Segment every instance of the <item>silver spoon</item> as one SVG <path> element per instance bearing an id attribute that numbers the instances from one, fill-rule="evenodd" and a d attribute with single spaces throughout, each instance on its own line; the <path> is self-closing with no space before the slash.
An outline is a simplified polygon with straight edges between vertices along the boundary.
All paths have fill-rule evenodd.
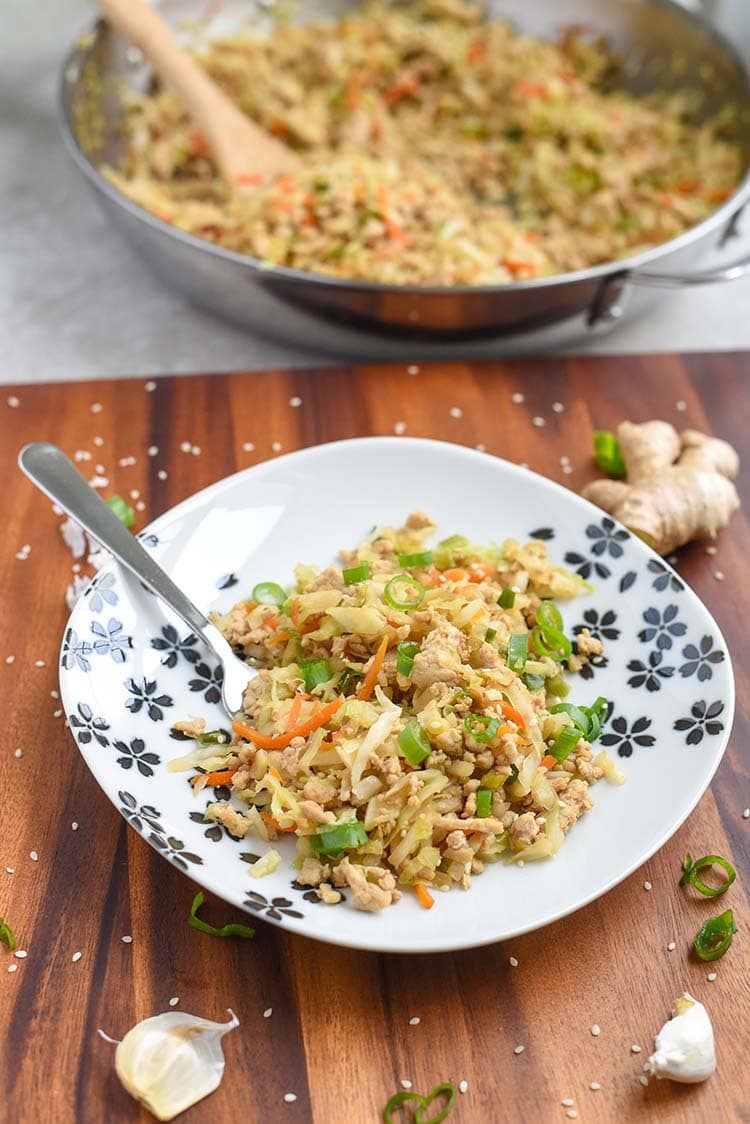
<path id="1" fill-rule="evenodd" d="M 19 456 L 19 467 L 42 491 L 60 507 L 181 618 L 214 654 L 223 668 L 222 698 L 224 707 L 231 717 L 240 711 L 245 688 L 255 672 L 238 658 L 220 632 L 174 583 L 135 537 L 119 520 L 58 447 L 46 442 L 35 442 L 23 448 Z"/>

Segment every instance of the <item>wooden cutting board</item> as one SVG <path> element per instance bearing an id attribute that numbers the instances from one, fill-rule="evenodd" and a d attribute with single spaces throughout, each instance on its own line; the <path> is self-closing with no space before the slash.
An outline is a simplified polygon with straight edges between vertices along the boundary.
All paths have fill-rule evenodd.
<path id="1" fill-rule="evenodd" d="M 387 1100 L 406 1079 L 423 1093 L 445 1080 L 467 1082 L 449 1124 L 580 1121 L 750 1121 L 750 908 L 750 821 L 741 815 L 750 802 L 750 652 L 747 599 L 750 538 L 747 476 L 739 481 L 745 505 L 710 555 L 701 543 L 682 551 L 677 567 L 714 613 L 728 641 L 737 677 L 738 711 L 730 746 L 711 790 L 675 838 L 631 878 L 585 910 L 531 935 L 481 950 L 440 956 L 376 955 L 333 948 L 258 922 L 255 941 L 218 940 L 193 931 L 186 922 L 194 886 L 131 831 L 96 786 L 65 728 L 56 694 L 58 649 L 67 614 L 64 597 L 73 564 L 49 504 L 16 470 L 15 454 L 26 441 L 50 439 L 137 506 L 141 524 L 218 478 L 280 453 L 339 438 L 399 432 L 480 446 L 577 489 L 593 474 L 589 453 L 592 428 L 657 417 L 725 436 L 750 460 L 750 360 L 747 355 L 567 359 L 255 373 L 8 387 L 0 395 L 0 483 L 4 528 L 0 586 L 1 820 L 0 913 L 13 927 L 27 958 L 16 959 L 0 945 L 0 1043 L 5 1121 L 71 1124 L 151 1120 L 123 1091 L 113 1071 L 113 1049 L 95 1033 L 100 1027 L 116 1037 L 178 996 L 180 1009 L 219 1019 L 232 1006 L 243 1025 L 225 1039 L 226 1073 L 221 1089 L 182 1118 L 194 1124 L 377 1124 Z M 702 1087 L 639 1083 L 642 1065 L 674 999 L 685 987 L 707 1003 L 716 1028 L 719 1072 Z M 688 957 L 691 938 L 713 906 L 677 889 L 680 862 L 687 851 L 724 854 L 736 865 L 739 877 L 720 905 L 733 907 L 739 931 L 726 958 L 709 967 Z M 207 914 L 216 924 L 243 919 L 222 901 L 210 900 Z"/>

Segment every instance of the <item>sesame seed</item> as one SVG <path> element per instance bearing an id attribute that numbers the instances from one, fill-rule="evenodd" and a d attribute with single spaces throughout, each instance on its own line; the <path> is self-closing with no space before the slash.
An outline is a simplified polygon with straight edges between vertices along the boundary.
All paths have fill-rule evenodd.
<path id="1" fill-rule="evenodd" d="M 6 664 L 10 665 L 14 663 L 15 659 L 15 655 L 8 655 L 10 656 L 6 656 L 5 660 Z"/>
<path id="2" fill-rule="evenodd" d="M 36 659 L 34 666 L 38 668 L 42 668 L 46 666 L 45 661 L 40 659 L 38 659 L 37 661 Z"/>
<path id="3" fill-rule="evenodd" d="M 717 973 L 714 971 L 707 973 L 707 979 L 710 983 L 715 981 L 717 977 Z"/>
<path id="4" fill-rule="evenodd" d="M 72 962 L 78 962 L 82 957 L 82 952 L 78 951 L 72 955 Z"/>
<path id="5" fill-rule="evenodd" d="M 483 443 L 478 443 L 475 447 L 476 450 L 482 452 L 486 452 L 486 445 Z"/>
<path id="6" fill-rule="evenodd" d="M 409 1019 L 409 1025 L 414 1026 L 419 1025 L 421 1021 L 420 1017 L 416 1016 Z"/>
<path id="7" fill-rule="evenodd" d="M 253 452 L 255 449 L 255 444 L 251 442 L 244 442 L 241 449 L 245 452 Z"/>
<path id="8" fill-rule="evenodd" d="M 593 1091 L 599 1091 L 602 1087 L 600 1083 L 595 1081 L 590 1083 L 590 1089 Z"/>
<path id="9" fill-rule="evenodd" d="M 564 412 L 565 407 L 561 402 L 555 401 L 552 405 L 552 411 L 558 414 Z"/>
<path id="10" fill-rule="evenodd" d="M 191 442 L 187 441 L 183 441 L 180 445 L 180 450 L 188 454 L 191 450 L 192 446 Z"/>
<path id="11" fill-rule="evenodd" d="M 9 407 L 14 408 L 18 408 L 20 404 L 20 400 L 15 396 L 9 396 L 7 399 L 7 403 Z"/>
<path id="12" fill-rule="evenodd" d="M 724 573 L 720 570 L 714 571 L 714 575 L 715 580 L 719 581 L 723 581 L 725 577 Z"/>
<path id="13" fill-rule="evenodd" d="M 570 464 L 570 458 L 566 455 L 564 455 L 560 457 L 560 462 L 561 466 L 565 466 L 566 464 Z"/>
<path id="14" fill-rule="evenodd" d="M 79 462 L 85 461 L 89 461 L 92 459 L 92 455 L 89 451 L 85 450 L 76 450 L 74 453 L 74 461 Z"/>
<path id="15" fill-rule="evenodd" d="M 197 456 L 201 454 L 201 447 L 197 445 L 192 445 L 190 451 L 192 455 Z"/>
<path id="16" fill-rule="evenodd" d="M 154 380 L 150 380 L 145 383 L 144 388 L 146 392 L 153 392 L 157 388 L 157 384 Z"/>
<path id="17" fill-rule="evenodd" d="M 468 1090 L 468 1082 L 465 1080 L 460 1080 L 458 1087 L 460 1093 L 465 1094 Z"/>
<path id="18" fill-rule="evenodd" d="M 643 887 L 645 891 L 651 891 L 653 887 L 651 883 L 648 880 L 644 882 Z"/>
<path id="19" fill-rule="evenodd" d="M 407 428 L 407 424 L 403 421 L 397 421 L 394 425 L 394 433 L 397 435 L 403 435 Z"/>
<path id="20" fill-rule="evenodd" d="M 30 859 L 35 862 L 38 861 L 39 856 L 37 851 L 33 850 L 29 853 L 29 855 Z"/>
<path id="21" fill-rule="evenodd" d="M 637 1054 L 641 1052 L 641 1046 L 637 1044 L 633 1044 L 630 1049 L 633 1054 Z"/>
<path id="22" fill-rule="evenodd" d="M 103 408 L 102 404 L 98 402 L 91 403 L 90 409 L 92 413 L 97 414 L 101 412 Z"/>
<path id="23" fill-rule="evenodd" d="M 18 759 L 20 759 L 23 755 L 23 749 L 19 748 L 17 748 L 14 752 L 14 756 Z"/>
<path id="24" fill-rule="evenodd" d="M 514 1054 L 519 1055 L 524 1051 L 525 1047 L 522 1045 L 517 1045 L 514 1049 Z"/>
<path id="25" fill-rule="evenodd" d="M 750 819 L 750 807 L 745 809 L 744 809 L 742 813 L 742 818 L 746 819 Z"/>
<path id="26" fill-rule="evenodd" d="M 417 375 L 420 371 L 420 367 L 415 364 L 407 366 L 407 374 L 412 375 L 412 376 Z"/>
<path id="27" fill-rule="evenodd" d="M 7 969 L 8 973 L 13 973 L 17 971 L 18 967 L 18 965 L 14 963 L 13 963 L 9 965 Z"/>
<path id="28" fill-rule="evenodd" d="M 561 1100 L 561 1105 L 564 1107 L 569 1107 L 574 1106 L 575 1102 L 574 1098 L 566 1097 Z"/>
<path id="29" fill-rule="evenodd" d="M 270 1018 L 273 1012 L 273 1008 L 269 1006 L 263 1013 L 263 1017 L 266 1018 Z"/>
<path id="30" fill-rule="evenodd" d="M 14 873 L 14 868 L 8 867 L 5 868 L 5 869 L 7 873 L 12 874 Z"/>
<path id="31" fill-rule="evenodd" d="M 705 548 L 706 555 L 710 556 L 714 556 L 718 553 L 718 549 L 715 545 L 710 545 Z"/>
<path id="32" fill-rule="evenodd" d="M 50 691 L 50 696 L 54 699 L 59 699 L 59 693 L 58 691 L 54 689 Z"/>
<path id="33" fill-rule="evenodd" d="M 121 937 L 121 941 L 126 944 L 132 943 L 133 939 L 132 935 L 126 934 Z"/>
<path id="34" fill-rule="evenodd" d="M 118 459 L 118 465 L 121 467 L 129 467 L 135 465 L 137 461 L 136 457 L 132 456 L 129 456 Z"/>
<path id="35" fill-rule="evenodd" d="M 676 409 L 680 412 L 684 412 L 687 408 L 687 403 L 683 400 L 678 400 L 675 404 Z"/>
<path id="36" fill-rule="evenodd" d="M 179 1004 L 179 998 L 178 996 L 174 996 L 169 999 L 169 1004 L 172 1008 L 173 1007 Z"/>
<path id="37" fill-rule="evenodd" d="M 513 956 L 509 956 L 509 963 L 511 967 L 517 967 L 519 963 L 518 959 Z"/>
<path id="38" fill-rule="evenodd" d="M 148 446 L 147 452 L 148 456 L 152 457 L 157 455 L 159 451 L 158 446 L 154 445 Z"/>
<path id="39" fill-rule="evenodd" d="M 576 1119 L 578 1114 L 576 1110 L 572 1108 L 568 1108 L 566 1111 L 566 1117 L 570 1119 Z"/>
<path id="40" fill-rule="evenodd" d="M 537 415 L 532 418 L 532 424 L 536 427 L 542 427 L 546 425 L 546 420 L 542 417 Z"/>
<path id="41" fill-rule="evenodd" d="M 644 1073 L 639 1076 L 639 1082 L 645 1087 L 647 1087 L 649 1083 L 648 1078 Z"/>
<path id="42" fill-rule="evenodd" d="M 413 1085 L 412 1081 L 408 1079 L 401 1079 L 400 1083 L 402 1087 L 407 1090 L 411 1089 Z"/>
<path id="43" fill-rule="evenodd" d="M 299 408 L 302 404 L 302 398 L 298 396 L 294 396 L 289 399 L 289 405 L 293 408 Z"/>
<path id="44" fill-rule="evenodd" d="M 463 410 L 457 406 L 452 406 L 449 411 L 450 416 L 456 419 L 459 419 L 463 417 Z"/>
<path id="45" fill-rule="evenodd" d="M 98 447 L 102 447 L 104 444 L 104 439 L 100 436 L 93 436 L 93 442 L 94 446 Z"/>
<path id="46" fill-rule="evenodd" d="M 131 499 L 136 500 L 140 499 L 140 491 L 137 489 L 131 489 L 129 494 Z"/>
<path id="47" fill-rule="evenodd" d="M 512 393 L 511 399 L 514 404 L 522 404 L 525 400 L 525 395 L 519 392 Z"/>
<path id="48" fill-rule="evenodd" d="M 168 478 L 168 474 L 166 470 L 162 469 L 157 472 L 157 476 L 159 480 L 165 480 Z"/>
<path id="49" fill-rule="evenodd" d="M 289 1092 L 285 1094 L 283 1099 L 287 1103 L 294 1103 L 297 1099 L 297 1095 L 293 1093 Z"/>
<path id="50" fill-rule="evenodd" d="M 61 717 L 63 713 L 62 709 L 58 709 L 53 712 L 53 717 L 55 718 L 59 718 Z"/>
<path id="51" fill-rule="evenodd" d="M 676 948 L 676 942 L 672 941 L 668 943 L 667 948 L 668 951 L 674 951 Z"/>
<path id="52" fill-rule="evenodd" d="M 26 950 L 18 949 L 14 951 L 14 956 L 18 959 L 23 959 L 27 958 L 28 954 Z"/>
<path id="53" fill-rule="evenodd" d="M 140 500 L 136 503 L 136 509 L 140 512 L 144 511 L 146 506 L 144 502 Z"/>
<path id="54" fill-rule="evenodd" d="M 516 863 L 517 868 L 523 868 L 525 865 L 525 861 L 521 859 L 519 859 Z"/>
<path id="55" fill-rule="evenodd" d="M 598 1024 L 591 1025 L 590 1031 L 592 1036 L 596 1037 L 600 1035 L 600 1028 Z"/>
<path id="56" fill-rule="evenodd" d="M 271 446 L 272 452 L 277 453 L 281 452 L 282 448 L 282 443 L 278 441 L 274 441 Z"/>
<path id="57" fill-rule="evenodd" d="M 79 825 L 77 821 L 73 821 L 71 824 L 71 828 L 73 831 L 77 831 L 79 827 Z"/>
<path id="58" fill-rule="evenodd" d="M 572 466 L 569 464 L 565 464 L 567 465 L 562 466 L 562 472 L 565 474 L 570 474 L 574 471 L 573 470 Z"/>

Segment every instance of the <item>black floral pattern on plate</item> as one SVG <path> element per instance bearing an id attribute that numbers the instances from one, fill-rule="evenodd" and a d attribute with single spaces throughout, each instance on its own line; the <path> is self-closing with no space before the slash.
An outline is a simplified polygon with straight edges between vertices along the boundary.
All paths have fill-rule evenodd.
<path id="1" fill-rule="evenodd" d="M 109 730 L 111 726 L 102 718 L 94 715 L 91 707 L 86 702 L 80 702 L 77 706 L 77 714 L 71 714 L 69 721 L 79 744 L 85 745 L 90 743 L 93 737 L 101 747 L 109 746 L 109 739 L 105 736 L 104 731 Z"/>
<path id="2" fill-rule="evenodd" d="M 149 841 L 179 868 L 184 871 L 188 871 L 188 863 L 196 865 L 203 865 L 203 859 L 198 855 L 185 849 L 185 845 L 183 841 L 173 836 L 168 836 L 152 831 L 148 837 Z"/>
<path id="3" fill-rule="evenodd" d="M 115 663 L 126 663 L 126 651 L 133 648 L 132 638 L 124 633 L 122 623 L 114 618 L 110 618 L 106 627 L 97 620 L 93 620 L 90 627 L 92 633 L 96 638 L 93 642 L 93 648 L 97 655 L 110 655 Z"/>
<path id="4" fill-rule="evenodd" d="M 608 556 L 616 560 L 622 557 L 624 553 L 623 542 L 630 538 L 629 532 L 617 526 L 611 518 L 605 516 L 599 524 L 591 524 L 586 528 L 585 535 L 590 541 L 589 554 L 594 557 L 587 557 L 585 553 L 569 551 L 565 556 L 565 562 L 575 568 L 575 572 L 586 581 L 593 574 L 604 581 L 611 576 L 611 569 L 601 560 Z"/>
<path id="5" fill-rule="evenodd" d="M 601 641 L 614 641 L 620 636 L 620 630 L 614 627 L 617 620 L 617 615 L 613 610 L 608 609 L 601 613 L 594 609 L 587 609 L 583 614 L 583 622 L 573 627 L 573 631 L 576 636 L 587 629 L 591 636 Z"/>
<path id="6" fill-rule="evenodd" d="M 93 650 L 92 644 L 88 641 L 79 637 L 74 629 L 68 628 L 64 636 L 62 658 L 61 662 L 64 669 L 71 670 L 77 667 L 84 672 L 88 672 L 92 669 L 89 657 Z"/>
<path id="7" fill-rule="evenodd" d="M 708 705 L 704 698 L 692 705 L 690 716 L 676 720 L 673 727 L 676 731 L 687 732 L 686 741 L 687 745 L 698 745 L 703 739 L 705 734 L 716 736 L 724 730 L 724 723 L 718 720 L 724 709 L 724 703 L 718 700 Z"/>
<path id="8" fill-rule="evenodd" d="M 624 593 L 634 585 L 637 579 L 637 572 L 632 570 L 626 572 L 621 579 L 619 585 L 619 592 Z"/>
<path id="9" fill-rule="evenodd" d="M 154 771 L 152 766 L 160 764 L 161 758 L 156 754 L 146 750 L 145 743 L 142 738 L 132 738 L 129 743 L 119 740 L 113 741 L 113 746 L 121 756 L 117 758 L 117 762 L 123 769 L 129 770 L 135 762 L 139 773 L 146 778 L 152 776 Z"/>
<path id="10" fill-rule="evenodd" d="M 668 569 L 664 563 L 656 559 L 651 559 L 648 563 L 648 570 L 656 576 L 651 586 L 659 592 L 669 589 L 673 592 L 679 592 L 683 591 L 685 587 L 683 582 L 673 573 Z"/>
<path id="11" fill-rule="evenodd" d="M 164 653 L 161 662 L 166 668 L 174 668 L 178 661 L 178 657 L 182 656 L 188 663 L 195 664 L 199 659 L 199 653 L 194 647 L 198 642 L 198 637 L 191 633 L 180 639 L 176 628 L 170 624 L 163 627 L 161 631 L 162 635 L 151 639 L 150 643 L 153 648 Z"/>
<path id="12" fill-rule="evenodd" d="M 144 829 L 144 825 L 153 831 L 163 834 L 163 830 L 159 821 L 161 813 L 152 805 L 143 805 L 139 807 L 135 797 L 127 791 L 121 790 L 117 793 L 121 802 L 120 811 L 130 825 L 141 834 Z"/>
<path id="13" fill-rule="evenodd" d="M 338 887 L 334 887 L 341 896 L 338 902 L 326 903 L 321 899 L 314 888 L 300 883 L 295 879 L 291 884 L 292 889 L 301 894 L 302 898 L 309 903 L 320 905 L 324 904 L 329 905 L 339 905 L 344 903 L 346 899 L 344 892 Z"/>
<path id="14" fill-rule="evenodd" d="M 207 703 L 217 703 L 221 701 L 221 686 L 223 682 L 223 669 L 220 664 L 212 668 L 205 662 L 199 662 L 194 667 L 195 677 L 189 681 L 188 685 L 190 690 L 194 692 L 202 692 L 204 699 Z"/>
<path id="15" fill-rule="evenodd" d="M 240 860 L 249 864 L 252 864 L 256 862 L 260 859 L 260 855 L 250 852 L 240 852 L 238 856 Z"/>
<path id="16" fill-rule="evenodd" d="M 137 537 L 144 546 L 152 549 L 158 545 L 160 540 L 156 534 L 152 533 L 146 533 L 142 532 L 137 535 Z"/>
<path id="17" fill-rule="evenodd" d="M 541 541 L 551 541 L 555 536 L 555 529 L 548 527 L 540 527 L 528 533 L 530 539 Z"/>
<path id="18" fill-rule="evenodd" d="M 585 680 L 590 680 L 594 678 L 597 670 L 601 670 L 607 667 L 609 663 L 608 657 L 604 654 L 590 655 L 585 663 L 580 669 L 577 674 L 581 678 Z M 574 641 L 574 649 L 577 653 L 577 646 Z"/>
<path id="19" fill-rule="evenodd" d="M 638 637 L 641 642 L 648 643 L 655 641 L 657 649 L 667 650 L 672 647 L 674 638 L 685 636 L 687 625 L 676 619 L 679 611 L 678 606 L 669 603 L 662 612 L 654 607 L 650 607 L 642 614 L 647 627 L 639 632 Z"/>
<path id="20" fill-rule="evenodd" d="M 611 719 L 610 728 L 601 735 L 601 745 L 608 747 L 616 747 L 619 757 L 630 757 L 636 747 L 647 748 L 652 747 L 656 741 L 655 736 L 647 732 L 651 726 L 652 720 L 644 716 L 638 718 L 629 725 L 627 719 L 619 715 Z"/>
<path id="21" fill-rule="evenodd" d="M 229 573 L 225 574 L 216 581 L 216 588 L 220 590 L 224 590 L 232 587 L 238 584 L 239 579 L 233 571 Z"/>
<path id="22" fill-rule="evenodd" d="M 631 660 L 627 665 L 628 670 L 634 673 L 627 681 L 629 685 L 634 688 L 645 686 L 649 692 L 655 692 L 661 690 L 662 680 L 669 678 L 675 673 L 675 667 L 663 665 L 664 652 L 658 649 L 650 652 L 645 662 L 638 660 Z"/>
<path id="23" fill-rule="evenodd" d="M 303 914 L 293 908 L 293 902 L 285 897 L 275 897 L 270 900 L 258 892 L 250 891 L 244 903 L 245 907 L 250 909 L 259 914 L 263 914 L 268 918 L 279 921 L 286 917 L 302 918 Z"/>
<path id="24" fill-rule="evenodd" d="M 93 584 L 90 588 L 88 603 L 92 611 L 98 613 L 104 609 L 105 605 L 115 606 L 118 602 L 119 598 L 114 591 L 115 579 L 115 575 L 111 572 L 107 572 Z"/>
<path id="25" fill-rule="evenodd" d="M 149 828 L 149 833 L 146 837 L 151 844 L 168 858 L 181 870 L 187 871 L 189 863 L 196 865 L 203 865 L 202 857 L 185 849 L 184 841 L 167 834 L 167 830 L 161 824 L 161 812 L 151 805 L 138 805 L 136 798 L 129 792 L 122 790 L 118 794 L 121 803 L 120 812 L 128 822 L 141 834 L 145 834 L 145 830 Z"/>
<path id="26" fill-rule="evenodd" d="M 713 666 L 724 661 L 725 655 L 724 651 L 713 647 L 713 637 L 709 634 L 705 634 L 702 638 L 698 646 L 691 643 L 686 645 L 682 650 L 682 654 L 686 661 L 679 669 L 680 674 L 686 678 L 697 673 L 698 680 L 702 682 L 711 679 L 713 675 Z"/>
<path id="27" fill-rule="evenodd" d="M 164 708 L 168 708 L 174 705 L 172 697 L 166 694 L 156 694 L 157 688 L 157 680 L 149 680 L 144 677 L 139 684 L 132 676 L 125 683 L 126 689 L 131 696 L 125 704 L 130 713 L 139 713 L 144 706 L 149 717 L 153 722 L 164 720 Z"/>
<path id="28" fill-rule="evenodd" d="M 222 837 L 226 836 L 236 842 L 239 840 L 229 832 L 225 825 L 214 821 L 205 821 L 205 813 L 208 807 L 208 803 L 203 811 L 193 811 L 189 813 L 189 819 L 203 826 L 205 829 L 203 835 L 212 842 L 220 842 Z M 222 790 L 216 789 L 217 793 Z"/>

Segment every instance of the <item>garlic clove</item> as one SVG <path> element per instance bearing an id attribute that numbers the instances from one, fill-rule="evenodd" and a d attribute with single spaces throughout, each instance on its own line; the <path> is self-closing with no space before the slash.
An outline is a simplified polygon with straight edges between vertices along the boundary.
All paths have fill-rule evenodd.
<path id="1" fill-rule="evenodd" d="M 647 1064 L 652 1074 L 659 1078 L 665 1077 L 679 1083 L 697 1083 L 705 1080 L 716 1070 L 716 1061 L 713 1029 L 706 1007 L 686 992 L 674 1002 L 674 1017 L 665 1024 L 656 1036 L 655 1049 Z"/>
<path id="2" fill-rule="evenodd" d="M 143 1020 L 131 1029 L 119 1044 L 115 1053 L 115 1066 L 118 1077 L 127 1091 L 148 1108 L 158 1120 L 168 1121 L 215 1090 L 222 1080 L 225 1064 L 221 1040 L 224 1034 L 238 1026 L 240 1022 L 230 1009 L 231 1020 L 225 1023 L 214 1022 L 183 1012 L 171 1011 Z"/>

